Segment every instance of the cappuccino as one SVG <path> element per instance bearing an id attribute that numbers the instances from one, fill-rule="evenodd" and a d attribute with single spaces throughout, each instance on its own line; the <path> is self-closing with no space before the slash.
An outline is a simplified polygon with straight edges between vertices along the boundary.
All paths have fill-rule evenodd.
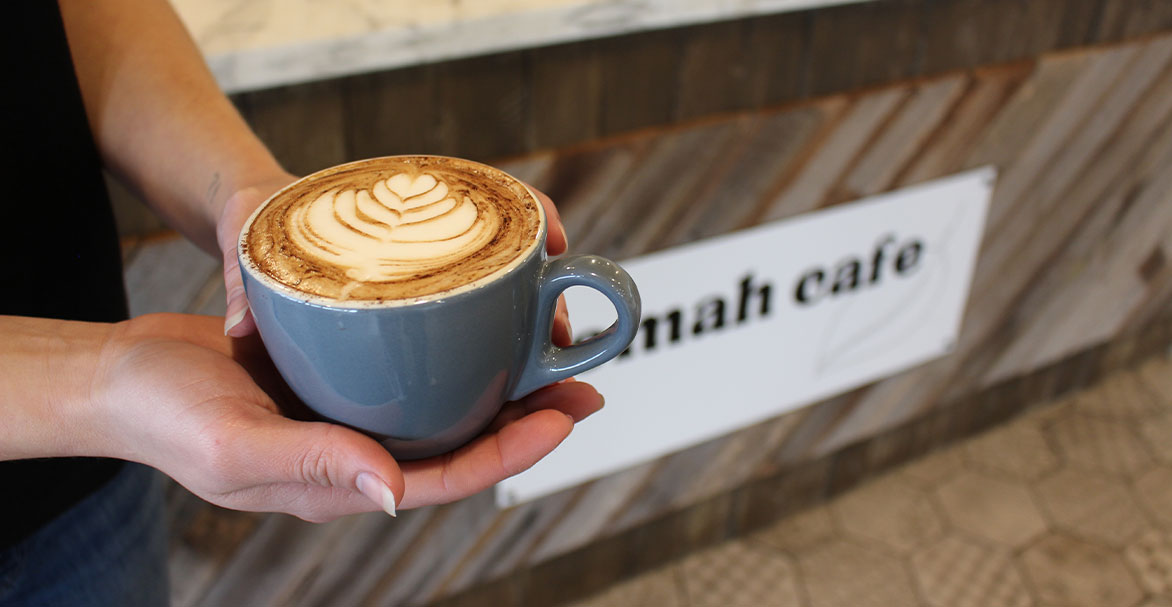
<path id="1" fill-rule="evenodd" d="M 338 302 L 382 302 L 416 299 L 443 293 L 493 277 L 515 266 L 541 244 L 543 213 L 542 206 L 525 185 L 500 170 L 467 160 L 433 156 L 399 156 L 365 160 L 326 169 L 301 179 L 273 195 L 254 215 L 241 242 L 241 258 L 272 280 L 300 292 Z"/>

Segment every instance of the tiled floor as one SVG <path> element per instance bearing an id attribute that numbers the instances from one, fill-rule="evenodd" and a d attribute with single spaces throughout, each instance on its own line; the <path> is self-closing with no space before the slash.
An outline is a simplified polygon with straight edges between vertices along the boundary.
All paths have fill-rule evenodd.
<path id="1" fill-rule="evenodd" d="M 572 607 L 786 607 L 914 607 L 1172 607 L 1172 359 L 1158 358 L 1133 371 L 1117 374 L 1088 390 L 1038 408 L 1001 427 L 899 468 L 819 507 L 796 514 L 754 534 L 707 549 L 578 602 Z"/>

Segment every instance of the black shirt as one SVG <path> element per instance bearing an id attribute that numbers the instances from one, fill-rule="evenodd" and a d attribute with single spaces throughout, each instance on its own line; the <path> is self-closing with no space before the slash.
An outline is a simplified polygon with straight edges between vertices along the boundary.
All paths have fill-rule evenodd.
<path id="1" fill-rule="evenodd" d="M 128 318 L 117 234 L 98 155 L 86 117 L 57 2 L 33 0 L 6 5 L 9 25 L 0 43 L 4 64 L 4 91 L 0 95 L 0 120 L 5 159 L 0 166 L 4 172 L 0 252 L 4 262 L 0 314 L 105 322 Z M 114 460 L 82 458 L 0 461 L 0 548 L 18 542 L 109 480 L 122 465 Z"/>

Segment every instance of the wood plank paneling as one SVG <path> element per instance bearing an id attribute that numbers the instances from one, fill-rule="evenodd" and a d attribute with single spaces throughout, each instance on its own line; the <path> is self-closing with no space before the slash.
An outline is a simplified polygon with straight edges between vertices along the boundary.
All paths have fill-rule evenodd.
<path id="1" fill-rule="evenodd" d="M 669 124 L 675 116 L 681 49 L 681 34 L 679 30 L 664 30 L 633 37 L 620 37 L 598 41 L 595 51 L 599 64 L 602 91 L 599 100 L 599 135 L 609 135 L 646 127 Z"/>
<path id="2" fill-rule="evenodd" d="M 951 174 L 960 171 L 966 157 L 1008 98 L 1029 74 L 1027 65 L 975 72 L 969 89 L 963 93 L 955 108 L 943 121 L 942 127 L 932 141 L 918 151 L 915 159 L 897 179 L 897 185 L 904 186 L 928 180 L 935 176 Z"/>
<path id="3" fill-rule="evenodd" d="M 1038 53 L 1088 44 L 1123 41 L 1172 29 L 1172 9 L 1166 0 L 881 0 L 620 36 L 392 70 L 237 95 L 235 102 L 277 155 L 294 173 L 305 173 L 340 161 L 397 153 L 440 153 L 486 159 L 587 142 L 597 137 L 669 124 L 675 121 L 772 106 L 828 94 L 854 91 L 912 76 L 931 75 L 999 62 L 1028 60 Z M 135 204 L 132 197 L 118 194 L 114 201 L 122 235 L 144 235 L 163 225 Z"/>
<path id="4" fill-rule="evenodd" d="M 808 211 L 818 207 L 827 198 L 845 170 L 858 156 L 877 131 L 906 99 L 910 92 L 904 88 L 892 88 L 857 98 L 839 120 L 825 125 L 823 132 L 807 150 L 803 163 L 795 173 L 793 178 L 775 198 L 767 203 L 761 221 L 770 221 Z"/>
<path id="5" fill-rule="evenodd" d="M 844 99 L 836 97 L 812 106 L 791 111 L 769 113 L 752 119 L 748 136 L 741 138 L 740 146 L 727 152 L 721 161 L 722 169 L 709 178 L 693 202 L 686 207 L 672 229 L 651 245 L 650 249 L 655 250 L 722 234 L 750 225 L 762 199 L 769 197 L 791 171 L 809 142 L 822 125 L 833 121 L 846 104 Z"/>
<path id="6" fill-rule="evenodd" d="M 1137 0 L 1121 1 L 1103 0 L 1097 24 L 1093 31 L 1094 41 L 1107 41 L 1120 40 L 1151 33 L 1172 27 L 1172 4 L 1163 0 Z"/>
<path id="7" fill-rule="evenodd" d="M 832 7 L 810 13 L 809 56 L 811 64 L 809 78 L 809 94 L 819 96 L 915 76 L 921 73 L 920 44 L 920 4 L 904 0 L 888 0 Z"/>
<path id="8" fill-rule="evenodd" d="M 329 557 L 321 562 L 318 572 L 302 582 L 304 598 L 297 603 L 327 607 L 339 607 L 364 604 L 366 598 L 388 573 L 393 571 L 413 545 L 437 525 L 442 525 L 450 510 L 443 508 L 430 508 L 400 513 L 396 519 L 390 520 L 376 513 L 366 516 L 363 524 L 355 526 L 352 532 Z"/>
<path id="9" fill-rule="evenodd" d="M 532 115 L 528 84 L 528 66 L 523 53 L 515 52 L 436 65 L 436 105 L 439 109 L 438 128 L 441 154 L 461 156 L 477 160 L 517 154 L 533 149 Z"/>
<path id="10" fill-rule="evenodd" d="M 752 58 L 749 62 L 750 78 L 752 83 L 750 102 L 757 104 L 749 107 L 769 107 L 807 97 L 809 92 L 813 58 L 809 56 L 810 11 L 758 17 L 747 21 L 748 52 L 752 52 Z"/>
<path id="11" fill-rule="evenodd" d="M 678 96 L 674 119 L 678 121 L 730 112 L 757 105 L 750 65 L 754 58 L 754 50 L 747 34 L 748 24 L 743 20 L 716 23 L 688 30 L 683 42 L 679 62 Z"/>
<path id="12" fill-rule="evenodd" d="M 347 161 L 346 115 L 339 81 L 327 81 L 242 94 L 237 99 L 237 104 L 248 123 L 286 169 L 297 175 L 305 174 Z"/>
<path id="13" fill-rule="evenodd" d="M 917 88 L 880 136 L 871 143 L 852 169 L 844 178 L 833 203 L 872 195 L 890 189 L 896 177 L 906 164 L 922 147 L 947 114 L 967 83 L 967 77 L 955 76 L 929 82 Z"/>
<path id="14" fill-rule="evenodd" d="M 340 89 L 345 111 L 345 130 L 348 158 L 355 159 L 410 153 L 440 153 L 442 149 L 439 133 L 440 109 L 437 104 L 435 66 L 421 66 L 412 68 L 355 76 L 341 81 Z"/>
<path id="15" fill-rule="evenodd" d="M 308 605 L 422 604 L 488 588 L 491 603 L 551 605 L 563 590 L 600 584 L 847 488 L 876 471 L 1012 415 L 1029 403 L 1084 384 L 1098 374 L 1165 347 L 1172 336 L 1172 198 L 1172 34 L 1123 45 L 1044 57 L 1036 61 L 909 81 L 883 88 L 828 97 L 806 104 L 731 115 L 511 159 L 501 164 L 558 199 L 574 249 L 625 257 L 949 174 L 962 168 L 994 164 L 1001 172 L 959 342 L 952 355 L 832 399 L 527 505 L 497 512 L 486 493 L 456 504 L 406 513 L 398 520 L 362 517 L 334 526 L 315 527 L 266 516 L 216 549 L 192 541 L 209 520 L 185 514 L 184 531 L 175 538 L 174 559 L 192 572 L 176 591 L 177 605 L 268 600 Z M 209 275 L 195 280 L 179 310 L 202 306 L 214 295 Z M 144 240 L 135 250 L 129 265 L 166 263 L 165 251 Z"/>
<path id="16" fill-rule="evenodd" d="M 591 46 L 587 42 L 549 47 L 529 53 L 531 75 L 534 145 L 536 149 L 564 146 L 596 138 L 600 132 L 600 116 L 602 85 L 599 64 Z"/>

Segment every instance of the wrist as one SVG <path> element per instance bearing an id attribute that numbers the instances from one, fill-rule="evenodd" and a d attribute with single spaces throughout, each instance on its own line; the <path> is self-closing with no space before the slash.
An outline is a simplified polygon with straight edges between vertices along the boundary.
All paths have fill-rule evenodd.
<path id="1" fill-rule="evenodd" d="M 70 456 L 99 456 L 112 455 L 104 406 L 94 397 L 93 384 L 103 349 L 113 326 L 105 324 L 16 317 L 0 317 L 6 342 L 0 349 L 0 409 L 7 418 L 0 429 L 0 459 Z"/>

